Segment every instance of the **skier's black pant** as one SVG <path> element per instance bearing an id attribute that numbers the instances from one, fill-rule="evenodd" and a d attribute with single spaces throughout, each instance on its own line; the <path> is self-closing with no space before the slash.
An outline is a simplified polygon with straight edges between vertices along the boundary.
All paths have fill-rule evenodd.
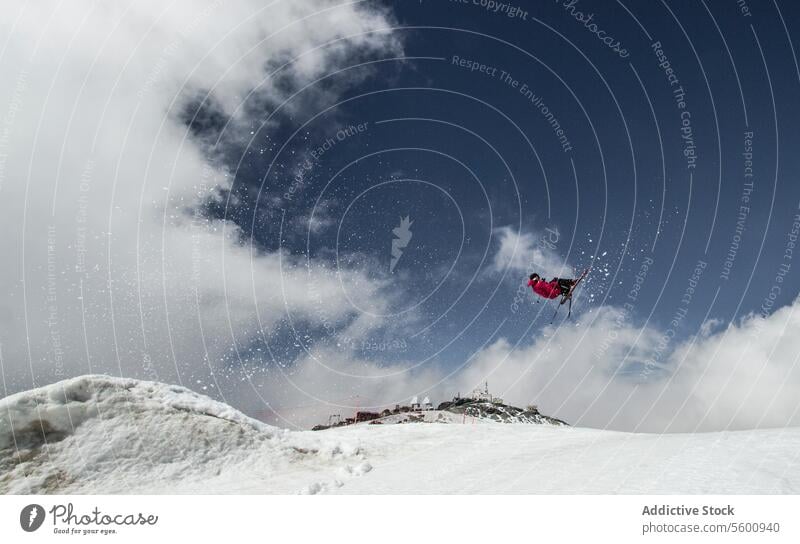
<path id="1" fill-rule="evenodd" d="M 559 288 L 562 296 L 566 296 L 569 292 L 572 286 L 576 281 L 573 279 L 554 278 L 558 283 Z"/>

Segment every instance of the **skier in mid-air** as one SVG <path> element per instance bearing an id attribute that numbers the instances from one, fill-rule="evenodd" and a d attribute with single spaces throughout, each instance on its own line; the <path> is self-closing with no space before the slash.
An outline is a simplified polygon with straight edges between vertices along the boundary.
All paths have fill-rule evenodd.
<path id="1" fill-rule="evenodd" d="M 569 301 L 569 310 L 568 317 L 571 316 L 572 295 L 578 284 L 585 278 L 589 271 L 588 267 L 577 278 L 573 279 L 559 278 L 555 277 L 549 282 L 545 281 L 536 273 L 532 273 L 529 277 L 528 286 L 539 296 L 548 299 L 555 299 L 560 296 L 561 300 L 554 313 L 553 318 L 554 319 L 559 307 Z"/>
<path id="2" fill-rule="evenodd" d="M 554 278 L 548 282 L 543 279 L 536 273 L 532 273 L 529 277 L 528 286 L 530 286 L 534 292 L 541 297 L 548 299 L 554 299 L 560 296 L 565 297 L 569 295 L 572 288 L 577 282 L 577 279 Z"/>

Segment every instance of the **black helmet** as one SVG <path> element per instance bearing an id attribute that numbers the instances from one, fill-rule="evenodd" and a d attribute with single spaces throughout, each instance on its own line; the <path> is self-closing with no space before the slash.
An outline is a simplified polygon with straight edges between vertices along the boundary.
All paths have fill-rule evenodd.
<path id="1" fill-rule="evenodd" d="M 532 273 L 529 277 L 530 280 L 537 279 L 537 280 L 541 278 L 540 277 L 537 273 Z"/>

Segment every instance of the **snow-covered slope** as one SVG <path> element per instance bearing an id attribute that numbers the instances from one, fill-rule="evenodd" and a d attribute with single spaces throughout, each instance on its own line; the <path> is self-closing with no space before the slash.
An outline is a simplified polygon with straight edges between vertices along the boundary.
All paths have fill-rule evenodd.
<path id="1" fill-rule="evenodd" d="M 83 376 L 0 400 L 0 493 L 285 493 L 306 492 L 361 493 L 800 493 L 800 428 L 695 434 L 647 435 L 544 425 L 483 423 L 452 413 L 427 414 L 449 418 L 450 425 L 355 425 L 316 432 L 288 432 L 254 421 L 228 406 L 179 387 L 103 376 Z"/>
<path id="2" fill-rule="evenodd" d="M 373 469 L 365 478 L 352 481 L 335 492 L 366 494 L 374 493 L 459 494 L 555 493 L 700 494 L 800 493 L 800 428 L 689 434 L 636 434 L 582 428 L 519 424 L 477 424 L 460 425 L 357 425 L 320 432 L 333 437 L 358 437 Z"/>
<path id="3" fill-rule="evenodd" d="M 289 433 L 253 420 L 230 407 L 184 388 L 157 383 L 103 376 L 84 376 L 0 399 L 0 493 L 92 493 L 228 491 L 317 492 L 339 484 L 348 477 L 369 470 L 355 440 L 339 440 L 310 433 Z"/>

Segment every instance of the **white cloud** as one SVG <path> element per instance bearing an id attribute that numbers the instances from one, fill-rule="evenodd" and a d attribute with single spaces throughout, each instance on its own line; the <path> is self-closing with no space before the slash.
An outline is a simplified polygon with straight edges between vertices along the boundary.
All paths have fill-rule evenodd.
<path id="1" fill-rule="evenodd" d="M 507 270 L 510 276 L 515 278 L 520 274 L 526 276 L 533 272 L 537 272 L 543 277 L 574 277 L 574 271 L 557 252 L 557 245 L 559 237 L 558 231 L 554 229 L 549 229 L 541 233 L 526 232 L 518 231 L 509 226 L 495 228 L 493 233 L 497 238 L 497 246 L 492 261 L 488 270 L 492 273 L 502 273 Z"/>
<path id="2" fill-rule="evenodd" d="M 277 105 L 295 88 L 366 55 L 397 54 L 396 38 L 380 30 L 390 23 L 381 9 L 325 0 L 284 1 L 268 3 L 246 0 L 219 2 L 137 0 L 128 2 L 50 1 L 22 4 L 7 2 L 0 5 L 0 33 L 5 37 L 0 66 L 4 82 L 0 89 L 0 249 L 7 261 L 0 273 L 0 337 L 4 375 L 12 388 L 30 387 L 31 373 L 38 382 L 93 371 L 178 381 L 194 370 L 213 364 L 235 344 L 240 347 L 258 337 L 259 323 L 267 329 L 291 309 L 294 319 L 314 321 L 324 312 L 328 320 L 346 325 L 357 314 L 343 294 L 338 276 L 320 272 L 321 263 L 300 261 L 285 254 L 256 252 L 241 244 L 239 230 L 231 223 L 193 218 L 190 211 L 203 199 L 230 185 L 231 173 L 210 160 L 208 151 L 190 138 L 178 117 L 187 102 L 210 91 L 215 103 L 226 115 L 234 115 L 231 138 L 245 125 L 240 103 L 254 89 L 263 100 Z M 379 283 L 354 270 L 340 270 L 342 284 L 358 284 L 357 302 L 362 308 L 384 309 Z M 266 72 L 298 56 L 298 61 L 285 68 L 280 86 Z"/>
<path id="3" fill-rule="evenodd" d="M 669 348 L 661 359 L 652 357 L 666 331 L 633 323 L 621 308 L 603 307 L 582 316 L 576 326 L 547 327 L 537 332 L 535 341 L 515 345 L 502 338 L 475 354 L 464 367 L 449 377 L 442 368 L 434 365 L 417 368 L 410 362 L 384 367 L 358 357 L 358 353 L 315 353 L 301 361 L 290 376 L 271 376 L 268 387 L 279 413 L 295 424 L 306 425 L 324 421 L 328 414 L 357 409 L 356 394 L 362 407 L 384 407 L 417 395 L 429 395 L 437 401 L 447 400 L 458 391 L 464 394 L 488 380 L 492 392 L 518 407 L 535 402 L 543 412 L 563 419 L 574 425 L 632 431 L 663 432 L 684 432 L 800 425 L 800 355 L 796 340 L 800 335 L 800 300 L 766 318 L 753 315 L 714 333 L 703 332 Z"/>
<path id="4" fill-rule="evenodd" d="M 417 367 L 412 363 L 380 364 L 359 357 L 356 349 L 331 349 L 320 347 L 312 350 L 288 370 L 251 377 L 254 388 L 250 393 L 243 391 L 243 402 L 252 406 L 251 412 L 263 407 L 262 398 L 267 399 L 276 412 L 264 414 L 268 421 L 306 428 L 325 422 L 329 414 L 338 414 L 348 417 L 358 410 L 380 410 L 398 403 L 407 405 L 411 397 L 425 391 L 435 391 L 437 396 L 446 394 L 440 383 L 442 370 L 434 365 Z M 254 391 L 258 391 L 261 398 L 256 398 Z"/>
<path id="5" fill-rule="evenodd" d="M 488 379 L 496 391 L 514 403 L 538 402 L 544 409 L 574 424 L 597 427 L 657 432 L 732 429 L 800 425 L 800 369 L 797 339 L 800 334 L 800 301 L 766 318 L 752 315 L 715 333 L 706 327 L 698 334 L 666 351 L 661 361 L 653 356 L 666 331 L 634 325 L 620 309 L 604 307 L 592 315 L 584 315 L 579 326 L 557 328 L 547 327 L 533 344 L 516 347 L 501 339 L 483 351 L 459 378 L 462 388 Z"/>

